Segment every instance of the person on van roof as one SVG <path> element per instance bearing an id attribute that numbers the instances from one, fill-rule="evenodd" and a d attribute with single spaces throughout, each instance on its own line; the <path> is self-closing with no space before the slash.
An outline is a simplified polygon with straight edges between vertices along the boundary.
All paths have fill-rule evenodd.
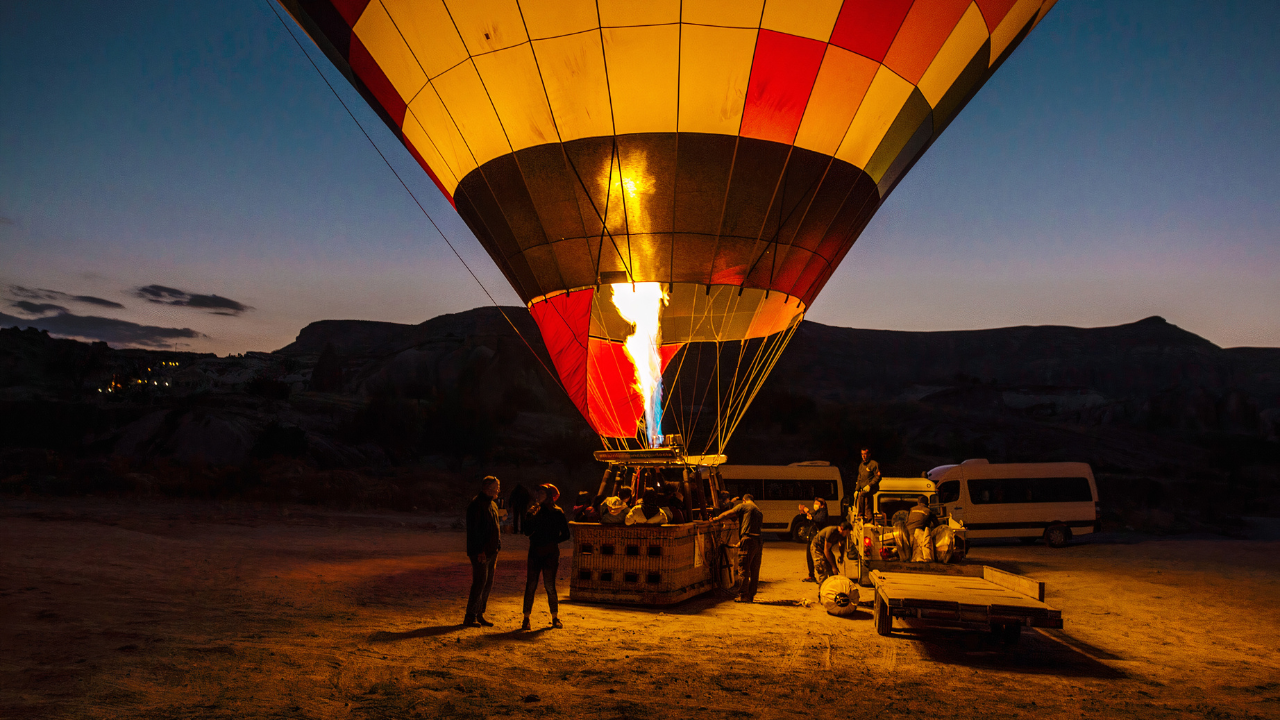
<path id="1" fill-rule="evenodd" d="M 878 463 L 870 458 L 871 454 L 869 448 L 861 448 L 861 462 L 858 468 L 858 476 L 855 491 L 862 492 L 858 514 L 863 517 L 867 517 L 871 506 L 870 501 L 871 497 L 878 489 L 881 478 L 881 473 Z"/>

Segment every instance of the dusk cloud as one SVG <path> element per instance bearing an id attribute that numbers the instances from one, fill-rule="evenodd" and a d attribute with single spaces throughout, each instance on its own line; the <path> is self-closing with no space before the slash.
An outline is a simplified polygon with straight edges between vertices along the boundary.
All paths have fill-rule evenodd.
<path id="1" fill-rule="evenodd" d="M 122 320 L 92 316 L 81 316 L 65 313 L 33 319 L 26 319 L 0 313 L 0 327 L 34 327 L 57 335 L 90 340 L 98 340 L 117 345 L 133 345 L 160 348 L 172 345 L 175 341 L 208 337 L 189 328 L 169 328 L 144 325 Z"/>
<path id="2" fill-rule="evenodd" d="M 75 302 L 116 309 L 122 309 L 126 307 L 120 303 L 92 296 L 82 295 L 72 295 L 65 292 L 43 288 L 34 289 L 16 285 L 10 285 L 9 290 L 10 295 L 23 301 L 36 302 L 43 301 L 66 302 Z M 15 307 L 21 307 L 29 312 L 38 312 L 25 307 L 19 303 L 15 303 Z M 54 305 L 53 308 L 65 310 L 66 308 Z"/>
<path id="3" fill-rule="evenodd" d="M 228 316 L 237 316 L 253 308 L 231 299 L 212 294 L 194 294 L 178 289 L 155 284 L 137 288 L 136 296 L 153 303 L 177 306 L 184 306 L 207 310 L 213 314 Z"/>
<path id="4" fill-rule="evenodd" d="M 67 308 L 56 304 L 48 303 L 37 303 L 26 300 L 20 300 L 12 304 L 12 305 L 28 313 L 36 315 L 46 315 L 60 312 L 67 313 Z"/>
<path id="5" fill-rule="evenodd" d="M 120 303 L 92 296 L 79 295 L 73 297 L 72 300 L 83 303 L 88 304 L 117 309 L 122 309 L 126 306 Z"/>

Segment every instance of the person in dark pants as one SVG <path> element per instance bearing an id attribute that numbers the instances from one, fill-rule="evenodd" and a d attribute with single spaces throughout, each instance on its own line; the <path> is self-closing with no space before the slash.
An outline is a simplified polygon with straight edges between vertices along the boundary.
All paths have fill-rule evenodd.
<path id="1" fill-rule="evenodd" d="M 760 533 L 764 513 L 754 504 L 754 497 L 750 494 L 744 494 L 739 504 L 713 518 L 716 521 L 733 516 L 740 517 L 740 538 L 738 560 L 738 569 L 740 580 L 739 596 L 734 602 L 753 602 L 757 589 L 762 556 L 762 544 Z"/>
<path id="2" fill-rule="evenodd" d="M 521 484 L 517 484 L 510 494 L 507 505 L 511 520 L 511 533 L 522 532 L 522 524 L 524 516 L 530 504 L 530 494 Z"/>
<path id="3" fill-rule="evenodd" d="M 480 492 L 469 504 L 466 514 L 467 553 L 472 567 L 472 582 L 463 625 L 473 627 L 494 625 L 484 617 L 493 582 L 498 552 L 500 548 L 500 532 L 497 507 L 494 501 L 500 491 L 500 482 L 495 476 L 486 476 L 481 482 Z"/>
<path id="4" fill-rule="evenodd" d="M 552 484 L 543 484 L 535 492 L 535 503 L 525 515 L 523 533 L 530 537 L 523 610 L 524 618 L 521 630 L 531 630 L 530 616 L 540 575 L 547 593 L 553 628 L 562 628 L 563 624 L 558 617 L 558 602 L 556 580 L 559 562 L 559 543 L 571 538 L 567 519 L 563 510 L 554 504 L 559 495 L 558 489 Z"/>
<path id="5" fill-rule="evenodd" d="M 808 554 L 810 571 L 814 572 L 816 567 L 816 581 L 820 586 L 828 578 L 839 572 L 839 561 L 846 551 L 847 540 L 852 531 L 852 525 L 847 521 L 843 521 L 840 525 L 823 528 L 811 541 Z"/>
<path id="6" fill-rule="evenodd" d="M 870 519 L 871 506 L 871 496 L 878 490 L 881 474 L 878 463 L 870 457 L 871 453 L 868 448 L 861 448 L 861 462 L 858 467 L 858 477 L 855 491 L 862 491 L 858 513 L 860 517 Z"/>
<path id="7" fill-rule="evenodd" d="M 802 513 L 804 513 L 808 522 L 812 523 L 814 535 L 826 527 L 829 517 L 825 499 L 816 496 L 812 510 L 802 505 L 799 506 Z M 807 553 L 806 558 L 808 562 L 808 576 L 803 582 L 816 582 L 813 560 L 812 555 Z"/>

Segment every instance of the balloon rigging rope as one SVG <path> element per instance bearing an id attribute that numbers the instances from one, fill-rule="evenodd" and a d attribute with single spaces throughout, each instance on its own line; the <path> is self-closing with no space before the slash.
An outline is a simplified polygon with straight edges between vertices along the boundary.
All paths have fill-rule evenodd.
<path id="1" fill-rule="evenodd" d="M 567 395 L 568 392 L 556 373 L 549 368 L 469 265 L 430 214 L 425 208 L 363 126 L 306 50 L 270 0 L 264 0 L 282 26 L 298 48 L 374 149 L 419 209 L 456 257 L 542 367 Z"/>

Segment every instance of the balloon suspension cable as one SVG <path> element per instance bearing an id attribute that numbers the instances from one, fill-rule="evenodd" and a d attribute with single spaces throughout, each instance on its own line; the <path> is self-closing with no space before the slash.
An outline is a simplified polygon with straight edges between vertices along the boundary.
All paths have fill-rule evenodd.
<path id="1" fill-rule="evenodd" d="M 314 61 L 280 14 L 271 0 L 264 0 L 282 26 L 298 48 L 374 149 L 419 209 L 456 257 L 542 367 L 561 389 L 566 390 L 559 378 L 546 364 L 469 265 L 430 214 L 425 208 L 366 130 L 347 104 Z"/>

